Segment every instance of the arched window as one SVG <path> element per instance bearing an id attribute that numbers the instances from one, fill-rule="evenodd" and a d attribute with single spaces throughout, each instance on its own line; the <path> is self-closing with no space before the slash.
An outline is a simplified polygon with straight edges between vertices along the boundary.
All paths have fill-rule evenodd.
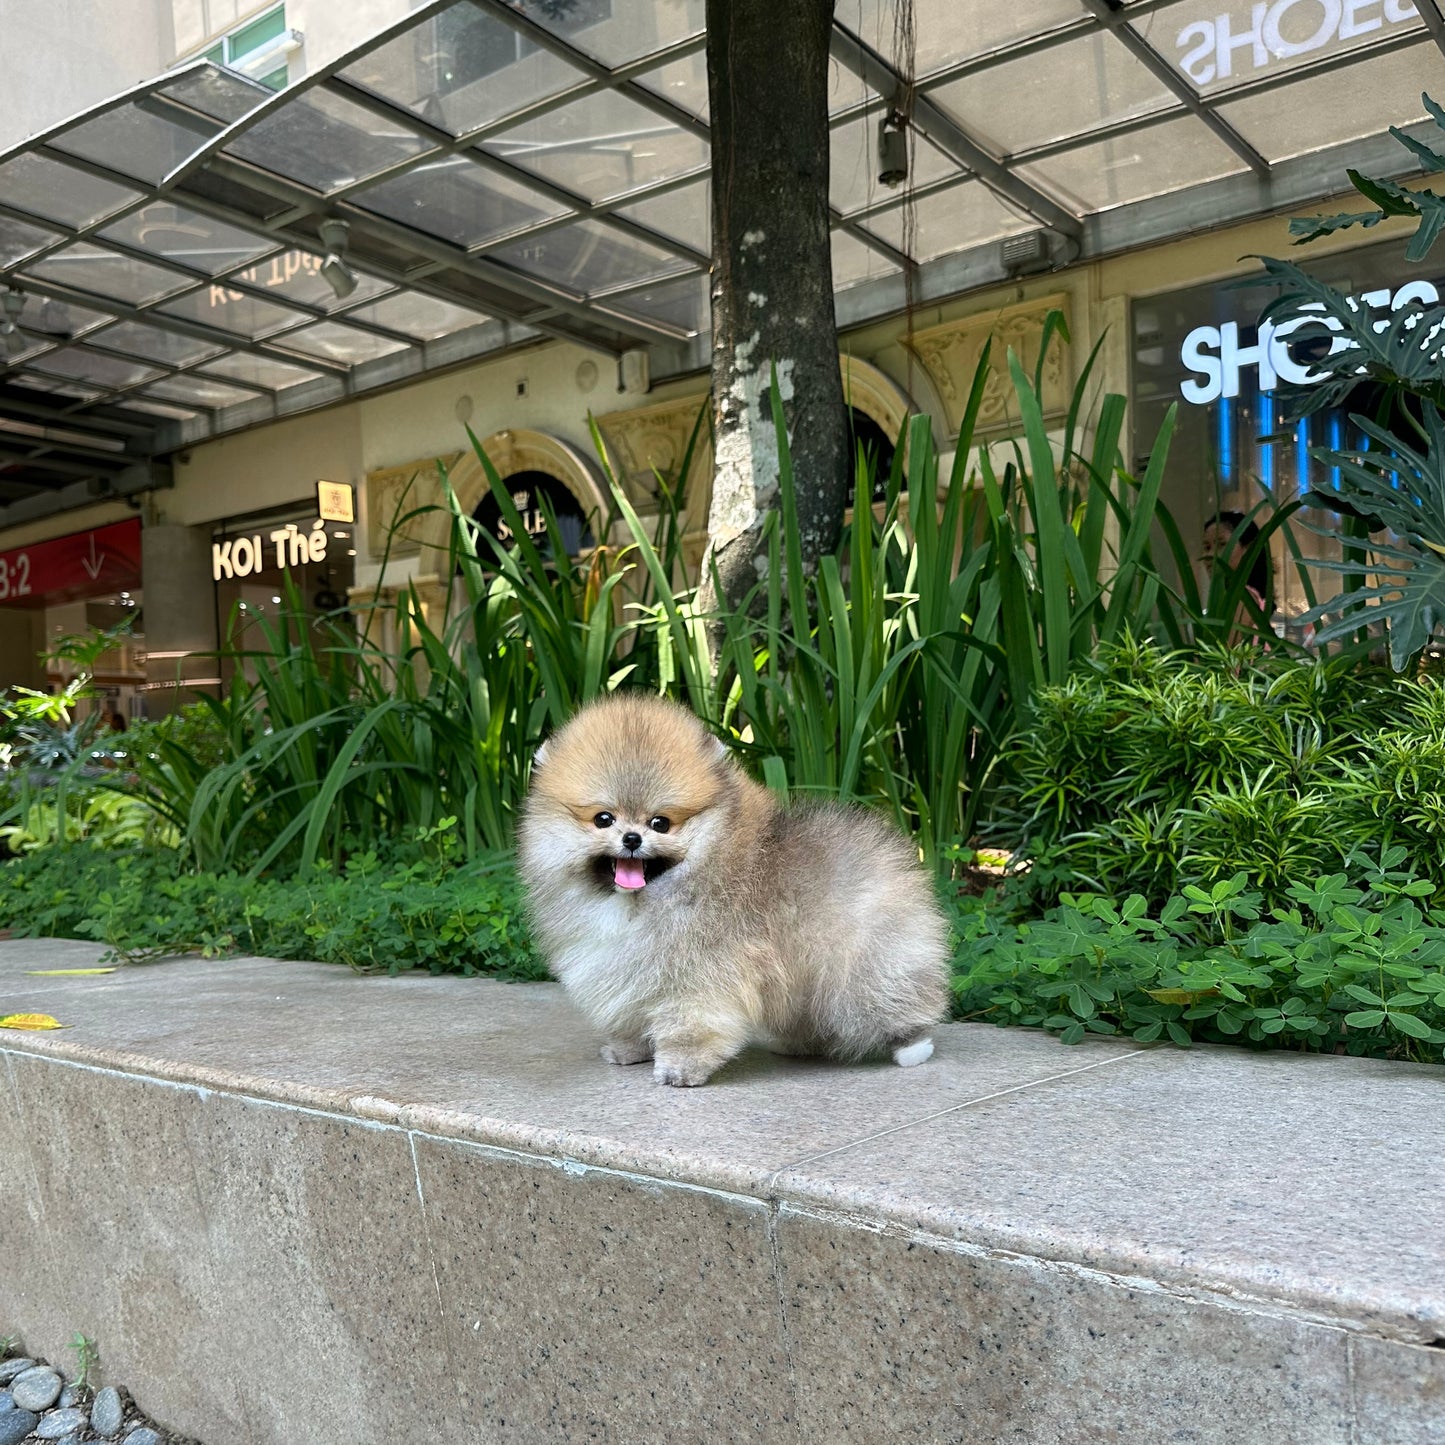
<path id="1" fill-rule="evenodd" d="M 592 523 L 572 489 L 561 479 L 545 471 L 533 469 L 513 473 L 504 479 L 524 527 L 546 552 L 551 545 L 546 523 L 543 502 L 551 509 L 566 551 L 571 557 L 594 545 Z M 500 503 L 489 488 L 471 514 L 479 526 L 505 543 L 511 540 L 511 529 L 503 517 Z"/>

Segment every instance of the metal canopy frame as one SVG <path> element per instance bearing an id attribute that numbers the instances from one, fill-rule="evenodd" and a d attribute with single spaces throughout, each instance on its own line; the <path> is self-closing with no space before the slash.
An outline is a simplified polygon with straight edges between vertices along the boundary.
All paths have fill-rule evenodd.
<path id="1" fill-rule="evenodd" d="M 25 292 L 25 352 L 0 355 L 0 508 L 91 481 L 99 492 L 142 458 L 551 336 L 614 354 L 645 345 L 659 377 L 707 365 L 705 224 L 685 238 L 639 219 L 636 208 L 707 181 L 705 96 L 690 110 L 646 82 L 703 52 L 699 0 L 688 0 L 689 32 L 609 64 L 587 47 L 592 22 L 570 29 L 528 0 L 431 0 L 280 93 L 200 60 L 118 95 L 0 155 L 0 247 L 12 226 L 37 227 L 54 238 L 0 263 L 0 283 Z M 941 170 L 907 191 L 867 188 L 863 204 L 831 213 L 834 229 L 865 262 L 865 276 L 840 275 L 839 324 L 858 325 L 898 310 L 908 299 L 934 299 L 1004 278 L 998 240 L 1034 228 L 1053 236 L 1056 262 L 1099 255 L 1311 201 L 1338 189 L 1346 160 L 1398 176 L 1416 169 L 1407 152 L 1377 135 L 1273 163 L 1226 113 L 1234 102 L 1415 48 L 1445 54 L 1445 23 L 1436 0 L 1416 0 L 1419 17 L 1348 45 L 1206 91 L 1174 66 L 1150 37 L 1156 20 L 1168 34 L 1187 0 L 1078 0 L 1079 13 L 915 76 L 907 56 L 885 57 L 839 15 L 830 49 L 841 78 L 855 87 L 830 117 L 835 139 L 862 132 L 865 166 L 874 126 L 888 110 L 899 110 Z M 1010 153 L 953 110 L 952 94 L 991 84 L 990 71 L 1090 37 L 1152 78 L 1163 98 Z M 567 69 L 539 93 L 514 95 L 466 129 L 455 129 L 435 89 L 436 112 L 423 116 L 418 96 L 387 94 L 357 78 L 364 61 L 445 16 L 510 36 L 514 56 L 547 55 Z M 700 156 L 605 195 L 589 194 L 533 163 L 507 137 L 566 109 L 614 96 L 652 119 L 648 129 L 555 142 L 550 153 L 593 157 L 660 137 Z M 1050 173 L 1073 153 L 1184 124 L 1231 157 L 1224 170 L 1097 210 L 1082 205 Z M 179 164 L 149 180 L 73 150 L 75 132 L 130 109 L 196 137 Z M 449 168 L 505 210 L 517 196 L 517 219 L 460 239 L 420 216 L 402 220 L 378 203 L 397 182 L 439 185 L 434 168 Z M 265 137 L 337 105 L 367 120 L 341 137 L 362 147 L 363 165 L 325 189 L 291 173 Z M 217 269 L 107 233 L 128 219 L 140 226 L 167 202 L 256 242 L 244 260 Z M 128 192 L 131 199 L 75 226 L 48 219 L 6 182 L 5 166 L 25 156 Z M 322 252 L 319 225 L 337 218 L 351 227 L 346 262 L 366 284 L 344 300 L 319 289 L 300 296 L 258 278 L 296 255 L 313 271 Z M 910 256 L 909 206 L 956 207 L 960 223 L 978 195 L 992 197 L 983 241 L 960 224 L 957 243 Z M 115 280 L 137 266 L 158 285 L 140 295 L 101 294 L 91 278 L 62 274 L 76 247 L 90 247 Z M 550 244 L 578 238 L 577 253 L 630 262 L 617 274 L 564 280 L 541 264 Z M 229 325 L 215 295 L 282 308 L 274 326 Z M 428 308 L 446 323 L 426 327 L 387 319 L 390 312 Z M 82 324 L 60 331 L 40 324 L 50 308 L 82 311 Z M 113 327 L 124 322 L 154 333 L 149 351 Z M 228 105 L 205 108 L 196 91 L 228 94 Z"/>

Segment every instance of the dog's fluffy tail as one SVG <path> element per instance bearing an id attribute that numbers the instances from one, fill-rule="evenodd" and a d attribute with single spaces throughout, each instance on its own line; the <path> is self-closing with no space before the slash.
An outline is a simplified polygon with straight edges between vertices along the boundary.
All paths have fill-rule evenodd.
<path id="1" fill-rule="evenodd" d="M 911 1067 L 924 1063 L 933 1054 L 933 1043 L 930 1037 L 924 1037 L 906 1045 L 895 1048 L 892 1052 L 893 1061 L 901 1067 Z"/>

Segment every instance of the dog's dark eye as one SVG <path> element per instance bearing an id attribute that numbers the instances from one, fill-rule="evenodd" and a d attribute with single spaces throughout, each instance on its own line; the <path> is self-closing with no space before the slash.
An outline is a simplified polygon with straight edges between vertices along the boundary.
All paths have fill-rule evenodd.
<path id="1" fill-rule="evenodd" d="M 671 826 L 671 822 L 667 817 L 658 815 L 650 819 L 649 826 L 653 831 L 660 833 L 664 833 L 668 832 Z"/>
<path id="2" fill-rule="evenodd" d="M 598 813 L 594 818 L 594 825 L 600 829 L 604 829 L 612 826 L 615 820 L 613 815 L 608 812 L 604 811 Z"/>

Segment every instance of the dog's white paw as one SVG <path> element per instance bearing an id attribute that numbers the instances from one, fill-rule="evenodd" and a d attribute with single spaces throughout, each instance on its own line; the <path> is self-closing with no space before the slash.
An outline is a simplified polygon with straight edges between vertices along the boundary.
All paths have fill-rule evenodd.
<path id="1" fill-rule="evenodd" d="M 600 1049 L 600 1054 L 604 1061 L 616 1065 L 632 1065 L 645 1062 L 652 1058 L 652 1049 L 644 1042 L 606 1042 Z"/>
<path id="2" fill-rule="evenodd" d="M 655 1081 L 665 1085 L 681 1087 L 694 1087 L 704 1084 L 713 1072 L 712 1068 L 698 1060 L 674 1057 L 670 1058 L 659 1057 L 655 1060 L 653 1075 Z"/>

